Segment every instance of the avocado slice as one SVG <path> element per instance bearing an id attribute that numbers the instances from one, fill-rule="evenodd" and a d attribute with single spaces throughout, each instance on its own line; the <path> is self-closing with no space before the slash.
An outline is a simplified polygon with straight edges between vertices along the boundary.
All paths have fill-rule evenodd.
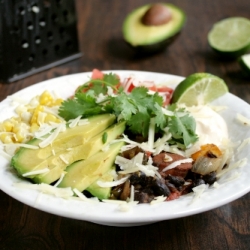
<path id="1" fill-rule="evenodd" d="M 97 135 L 93 137 L 87 142 L 79 146 L 74 147 L 69 150 L 65 150 L 60 152 L 56 155 L 50 157 L 35 168 L 43 169 L 47 167 L 51 170 L 43 174 L 39 174 L 34 176 L 33 181 L 37 183 L 45 183 L 49 184 L 59 179 L 61 175 L 64 171 L 66 167 L 76 161 L 86 159 L 96 153 L 107 145 L 113 140 L 115 139 L 123 133 L 125 129 L 125 122 L 120 122 L 111 126 Z M 103 142 L 103 134 L 107 138 L 105 142 Z"/>
<path id="2" fill-rule="evenodd" d="M 72 164 L 66 168 L 66 173 L 64 177 L 60 183 L 59 183 L 58 187 L 70 187 L 73 189 L 75 188 L 81 192 L 88 188 L 91 184 L 104 175 L 107 171 L 111 169 L 114 163 L 115 159 L 121 148 L 124 144 L 124 142 L 117 142 L 110 145 L 109 149 L 106 151 L 100 151 L 92 156 L 85 160 L 78 161 Z"/>
<path id="3" fill-rule="evenodd" d="M 59 134 L 52 144 L 44 148 L 33 149 L 22 147 L 18 150 L 16 154 L 12 157 L 11 164 L 17 171 L 21 175 L 36 170 L 42 169 L 46 167 L 41 163 L 52 155 L 76 146 L 81 145 L 97 134 L 104 130 L 115 122 L 115 116 L 110 114 L 103 114 L 105 115 L 100 115 L 89 118 L 89 123 L 84 125 L 76 126 L 72 128 L 67 127 L 66 131 Z M 38 146 L 41 141 L 42 140 L 34 138 L 28 144 L 34 145 Z"/>
<path id="4" fill-rule="evenodd" d="M 107 171 L 104 175 L 91 184 L 86 190 L 91 194 L 101 200 L 106 199 L 108 199 L 110 196 L 111 191 L 111 187 L 100 187 L 97 183 L 98 181 L 109 182 L 113 181 L 114 179 L 112 172 L 115 170 L 115 167 L 112 167 L 111 169 Z"/>
<path id="5" fill-rule="evenodd" d="M 186 20 L 186 16 L 184 12 L 179 8 L 172 4 L 168 3 L 162 3 L 161 5 L 165 8 L 167 8 L 171 14 L 171 19 L 165 23 L 157 25 L 147 25 L 142 22 L 144 16 L 147 12 L 153 5 L 149 4 L 141 6 L 128 14 L 123 23 L 122 31 L 124 39 L 128 44 L 139 52 L 148 53 L 158 52 L 162 50 L 177 37 L 177 35 L 183 27 Z"/>

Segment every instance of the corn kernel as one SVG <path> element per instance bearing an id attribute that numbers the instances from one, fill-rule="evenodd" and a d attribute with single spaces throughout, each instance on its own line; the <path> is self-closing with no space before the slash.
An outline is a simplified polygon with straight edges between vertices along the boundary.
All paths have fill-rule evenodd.
<path id="1" fill-rule="evenodd" d="M 9 120 L 5 120 L 3 123 L 3 125 L 4 131 L 9 132 L 11 132 L 13 128 L 13 123 Z"/>
<path id="2" fill-rule="evenodd" d="M 19 130 L 16 134 L 15 139 L 17 142 L 23 142 L 24 138 L 25 137 L 21 134 L 24 134 L 20 131 Z"/>
<path id="3" fill-rule="evenodd" d="M 3 143 L 5 140 L 5 139 L 8 134 L 6 133 L 1 133 L 0 135 L 0 139 Z"/>
<path id="4" fill-rule="evenodd" d="M 57 99 L 55 99 L 52 104 L 51 106 L 57 106 L 61 105 L 61 104 L 63 101 L 63 99 L 59 98 Z"/>
<path id="5" fill-rule="evenodd" d="M 32 125 L 31 123 L 30 130 L 31 134 L 32 133 L 38 130 L 39 128 L 38 124 L 37 123 L 33 123 Z"/>
<path id="6" fill-rule="evenodd" d="M 6 135 L 2 141 L 4 142 L 2 143 L 8 144 L 9 143 L 13 143 L 13 141 L 12 137 L 13 139 L 12 135 L 8 134 L 4 134 Z"/>
<path id="7" fill-rule="evenodd" d="M 53 98 L 49 92 L 48 91 L 44 91 L 41 96 L 40 95 L 39 101 L 41 105 L 50 105 L 50 104 L 53 100 Z"/>
<path id="8" fill-rule="evenodd" d="M 44 110 L 44 107 L 42 105 L 38 105 L 33 112 L 33 114 L 30 121 L 31 126 L 33 123 L 37 123 L 38 114 L 39 112 Z"/>
<path id="9" fill-rule="evenodd" d="M 57 117 L 51 114 L 47 114 L 44 121 L 46 122 L 44 123 L 54 122 L 58 122 L 58 121 Z"/>

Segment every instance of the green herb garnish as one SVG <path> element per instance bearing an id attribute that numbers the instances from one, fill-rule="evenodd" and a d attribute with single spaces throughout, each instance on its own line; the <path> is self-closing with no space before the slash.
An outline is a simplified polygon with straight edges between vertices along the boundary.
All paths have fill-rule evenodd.
<path id="1" fill-rule="evenodd" d="M 125 93 L 119 85 L 119 80 L 115 74 L 105 74 L 103 80 L 91 80 L 86 83 L 77 89 L 76 93 L 73 99 L 69 99 L 63 102 L 59 110 L 59 115 L 66 120 L 73 119 L 81 115 L 84 118 L 95 115 L 105 113 L 112 113 L 116 115 L 118 121 L 122 120 L 126 121 L 127 130 L 128 130 L 133 134 L 138 134 L 147 137 L 149 129 L 150 118 L 154 118 L 156 126 L 154 131 L 157 133 L 164 133 L 164 128 L 168 127 L 168 131 L 172 134 L 172 142 L 179 144 L 185 148 L 199 139 L 195 133 L 195 122 L 194 118 L 190 116 L 188 112 L 179 109 L 174 105 L 167 106 L 169 110 L 172 111 L 173 115 L 166 115 L 163 111 L 163 99 L 157 92 L 149 95 L 147 87 L 137 87 L 133 89 L 131 93 Z M 112 88 L 117 95 L 108 95 L 108 87 Z M 103 134 L 103 141 L 105 140 L 105 136 Z M 100 102 L 100 95 L 103 97 Z M 182 115 L 178 116 L 181 111 Z"/>

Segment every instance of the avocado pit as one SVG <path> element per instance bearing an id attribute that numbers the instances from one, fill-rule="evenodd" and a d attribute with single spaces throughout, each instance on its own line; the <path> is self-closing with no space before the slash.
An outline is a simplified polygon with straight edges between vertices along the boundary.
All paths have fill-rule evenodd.
<path id="1" fill-rule="evenodd" d="M 141 20 L 144 25 L 151 26 L 155 26 L 162 25 L 167 23 L 172 19 L 172 15 L 171 12 L 167 6 L 159 3 L 157 4 L 153 4 L 146 12 L 143 16 Z"/>
<path id="2" fill-rule="evenodd" d="M 136 51 L 136 53 L 144 55 L 155 53 L 157 53 L 163 50 L 171 43 L 172 43 L 180 32 L 184 25 L 186 20 L 186 15 L 181 9 L 174 5 L 169 3 L 157 3 L 155 4 L 147 4 L 140 7 L 134 10 L 127 15 L 123 23 L 123 37 L 126 43 Z"/>

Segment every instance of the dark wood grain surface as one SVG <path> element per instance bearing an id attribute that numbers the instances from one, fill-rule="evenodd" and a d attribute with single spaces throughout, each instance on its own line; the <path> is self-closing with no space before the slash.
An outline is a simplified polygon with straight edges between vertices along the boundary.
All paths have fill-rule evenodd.
<path id="1" fill-rule="evenodd" d="M 250 79 L 243 74 L 236 60 L 225 60 L 218 57 L 209 47 L 207 41 L 207 34 L 213 24 L 223 18 L 234 16 L 241 16 L 250 18 L 250 5 L 249 0 L 232 1 L 224 0 L 212 0 L 208 1 L 194 0 L 176 0 L 170 1 L 186 11 L 187 17 L 187 22 L 179 37 L 164 52 L 147 57 L 143 56 L 138 57 L 122 40 L 121 28 L 123 20 L 128 12 L 141 5 L 153 2 L 144 0 L 109 1 L 95 0 L 76 0 L 78 19 L 78 28 L 80 49 L 83 54 L 81 58 L 13 83 L 0 83 L 0 101 L 17 91 L 38 82 L 67 74 L 90 71 L 94 68 L 98 68 L 102 70 L 117 69 L 139 70 L 159 72 L 185 76 L 195 72 L 209 72 L 223 78 L 228 85 L 231 92 L 250 103 Z M 52 215 L 24 205 L 0 191 L 0 249 L 8 250 L 15 249 L 155 249 L 161 250 L 170 249 L 181 250 L 186 249 L 199 250 L 197 249 L 235 250 L 250 249 L 250 219 L 249 215 L 250 193 L 224 206 L 207 212 L 183 218 L 160 222 L 146 226 L 123 228 L 119 228 L 97 225 L 89 222 L 79 221 Z"/>

